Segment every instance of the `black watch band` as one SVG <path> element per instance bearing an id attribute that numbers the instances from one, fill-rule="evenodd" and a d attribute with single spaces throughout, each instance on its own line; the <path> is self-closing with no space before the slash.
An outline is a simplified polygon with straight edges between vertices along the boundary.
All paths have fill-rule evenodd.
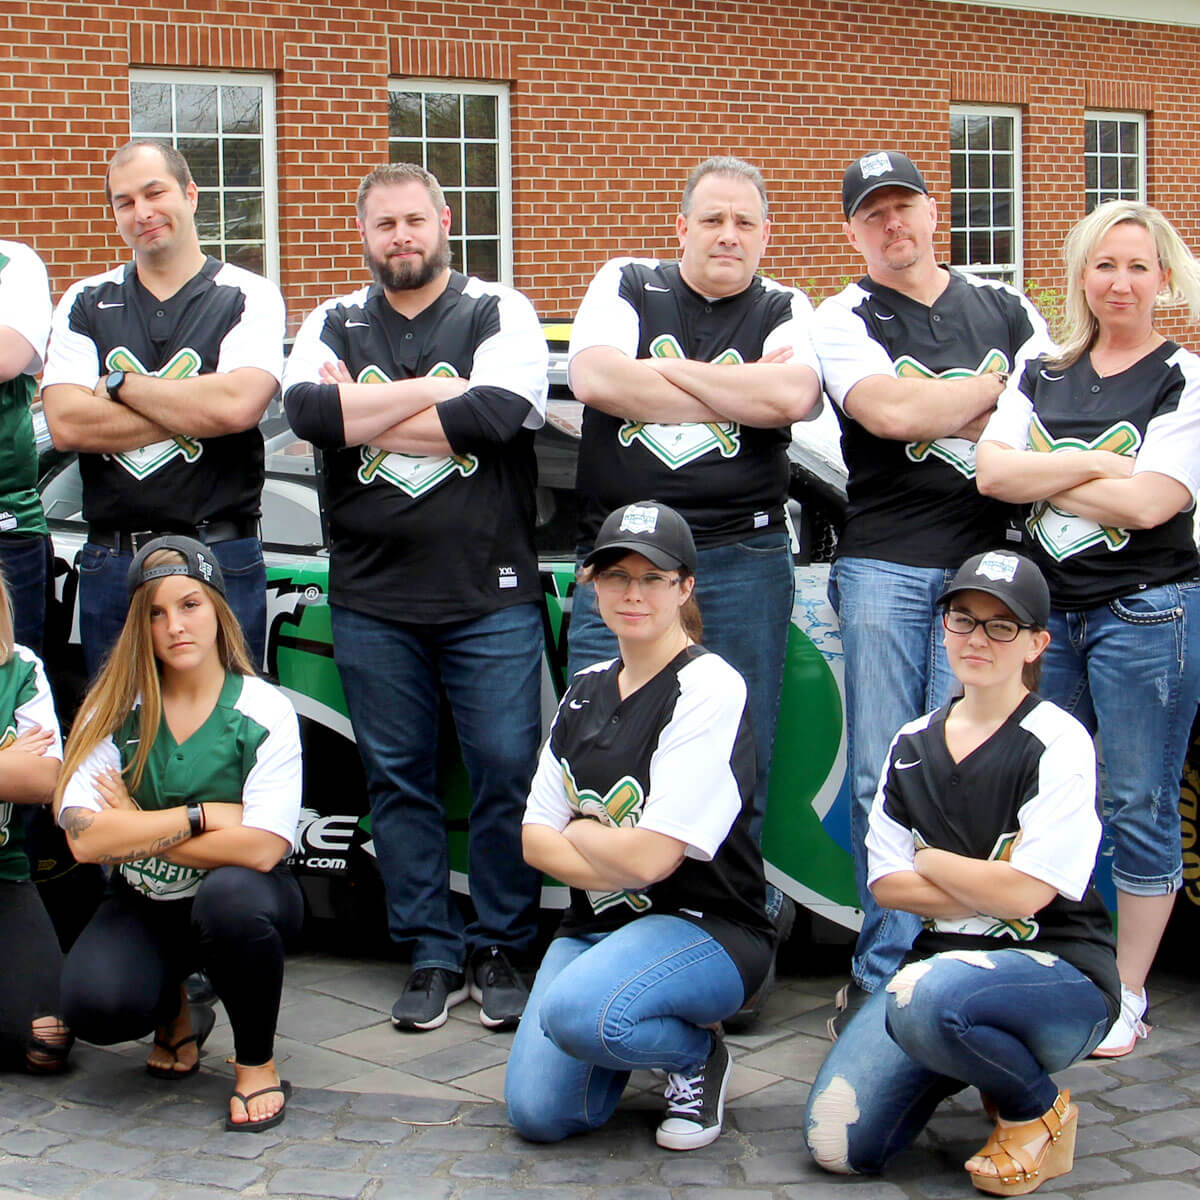
<path id="1" fill-rule="evenodd" d="M 124 383 L 126 378 L 126 372 L 123 370 L 113 370 L 105 377 L 105 387 L 111 399 L 116 402 L 120 403 L 120 390 Z"/>
<path id="2" fill-rule="evenodd" d="M 189 803 L 186 808 L 190 831 L 190 836 L 196 837 L 205 832 L 206 824 L 203 808 L 200 803 Z"/>

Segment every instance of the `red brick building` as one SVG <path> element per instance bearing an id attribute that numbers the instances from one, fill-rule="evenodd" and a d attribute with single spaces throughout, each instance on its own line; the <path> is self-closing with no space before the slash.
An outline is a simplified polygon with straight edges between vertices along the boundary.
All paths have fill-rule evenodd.
<path id="1" fill-rule="evenodd" d="M 9 168 L 0 186 L 0 237 L 29 241 L 47 261 L 55 290 L 124 256 L 100 184 L 105 160 L 133 131 L 173 137 L 188 155 L 202 190 L 201 235 L 214 252 L 267 270 L 284 288 L 293 330 L 311 306 L 363 278 L 350 200 L 364 169 L 387 158 L 424 158 L 449 188 L 455 215 L 456 262 L 524 288 L 545 317 L 571 314 L 596 266 L 616 252 L 673 253 L 672 220 L 687 169 L 710 153 L 736 153 L 764 167 L 777 223 L 764 269 L 821 296 L 860 269 L 840 230 L 839 181 L 845 162 L 867 149 L 902 145 L 921 164 L 942 208 L 939 254 L 1043 287 L 1059 284 L 1058 252 L 1065 231 L 1098 193 L 1142 196 L 1163 209 L 1195 248 L 1200 243 L 1200 4 L 1185 0 L 1028 0 L 1024 3 L 838 0 L 736 6 L 704 0 L 476 4 L 468 0 L 314 3 L 273 0 L 163 0 L 136 10 L 120 4 L 4 0 L 0 7 L 0 124 Z"/>

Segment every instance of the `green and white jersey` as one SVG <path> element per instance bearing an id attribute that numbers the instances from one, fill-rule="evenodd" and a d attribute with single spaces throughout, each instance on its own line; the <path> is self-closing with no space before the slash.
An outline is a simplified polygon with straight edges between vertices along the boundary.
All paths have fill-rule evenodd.
<path id="1" fill-rule="evenodd" d="M 157 810 L 204 802 L 241 802 L 244 808 L 243 825 L 275 833 L 295 848 L 302 789 L 302 770 L 298 720 L 290 701 L 278 690 L 260 678 L 229 674 L 211 715 L 182 745 L 176 741 L 165 720 L 161 722 L 139 786 L 131 795 L 143 810 Z M 99 812 L 102 807 L 93 781 L 98 773 L 118 766 L 124 771 L 132 761 L 140 741 L 141 721 L 139 704 L 113 735 L 98 745 L 71 778 L 65 790 L 62 808 L 79 807 Z M 205 872 L 154 857 L 122 863 L 118 869 L 125 883 L 152 899 L 175 900 L 193 896 Z"/>
<path id="2" fill-rule="evenodd" d="M 10 659 L 0 667 L 0 756 L 4 753 L 20 735 L 38 726 L 52 732 L 54 740 L 45 753 L 47 757 L 62 760 L 62 743 L 51 692 L 41 660 L 25 646 L 15 645 Z M 28 879 L 30 874 L 24 843 L 24 819 L 19 806 L 5 801 L 0 794 L 0 880 L 19 881 Z"/>
<path id="3" fill-rule="evenodd" d="M 29 362 L 11 379 L 0 381 L 0 532 L 47 533 L 47 527 L 37 487 L 37 460 L 30 407 L 37 388 L 34 376 L 41 372 L 50 329 L 51 303 L 46 269 L 35 251 L 19 243 L 0 240 L 0 326 L 9 327 L 26 339 L 33 348 Z"/>

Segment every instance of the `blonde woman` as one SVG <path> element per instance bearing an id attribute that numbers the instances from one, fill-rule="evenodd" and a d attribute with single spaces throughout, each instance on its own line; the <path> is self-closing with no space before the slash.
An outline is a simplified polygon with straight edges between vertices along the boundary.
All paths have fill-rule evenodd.
<path id="1" fill-rule="evenodd" d="M 129 570 L 130 609 L 118 642 L 84 702 L 67 745 L 57 816 L 78 859 L 114 867 L 108 895 L 68 955 L 63 974 L 63 1007 L 78 1035 L 107 1045 L 155 1033 L 147 1069 L 156 1077 L 177 1081 L 195 1073 L 206 1028 L 193 1031 L 181 981 L 199 966 L 207 971 L 234 1030 L 236 1085 L 225 1125 L 230 1131 L 261 1131 L 281 1122 L 289 1088 L 275 1070 L 273 1042 L 283 976 L 284 945 L 301 927 L 300 889 L 282 861 L 293 849 L 301 796 L 300 747 L 296 714 L 281 693 L 254 675 L 240 628 L 225 599 L 221 569 L 207 547 L 185 536 L 164 536 L 137 553 Z"/>
<path id="2" fill-rule="evenodd" d="M 1200 316 L 1200 267 L 1171 225 L 1154 208 L 1126 200 L 1102 204 L 1072 229 L 1066 243 L 1067 291 L 1064 341 L 1058 355 L 1033 362 L 1007 388 L 978 445 L 978 485 L 984 494 L 1028 506 L 1029 552 L 1047 577 L 1053 604 L 1042 694 L 1062 705 L 1099 736 L 1112 800 L 1106 828 L 1112 843 L 1118 918 L 1117 962 L 1122 983 L 1121 1015 L 1094 1055 L 1109 1058 L 1127 1054 L 1147 1031 L 1145 982 L 1182 879 L 1180 822 L 1177 801 L 1184 752 L 1200 695 L 1200 573 L 1190 513 L 1200 484 L 1200 358 L 1167 339 L 1156 327 L 1156 313 L 1167 305 L 1181 305 Z"/>

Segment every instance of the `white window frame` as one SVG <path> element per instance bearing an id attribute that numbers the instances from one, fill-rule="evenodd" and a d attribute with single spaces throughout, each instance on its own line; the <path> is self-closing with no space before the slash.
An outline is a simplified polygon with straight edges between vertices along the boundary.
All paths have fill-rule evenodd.
<path id="1" fill-rule="evenodd" d="M 280 250 L 278 204 L 275 82 L 270 73 L 190 69 L 139 68 L 130 68 L 129 81 L 131 86 L 135 83 L 195 84 L 207 86 L 260 86 L 262 93 L 263 201 L 264 274 L 278 285 L 280 281 Z M 155 135 L 138 133 L 138 137 Z"/>
<path id="2" fill-rule="evenodd" d="M 1084 113 L 1084 121 L 1115 121 L 1122 124 L 1131 124 L 1137 126 L 1138 134 L 1137 160 L 1138 166 L 1138 182 L 1137 195 L 1131 198 L 1144 203 L 1147 199 L 1146 156 L 1146 142 L 1147 124 L 1146 113 L 1138 111 L 1104 110 L 1087 109 Z M 1084 151 L 1084 162 L 1090 157 L 1095 157 L 1097 161 L 1097 194 L 1101 193 L 1099 164 L 1102 157 L 1113 157 L 1100 154 L 1097 142 L 1097 153 L 1093 156 Z M 1090 203 L 1091 196 L 1087 187 L 1085 174 L 1084 199 L 1085 212 L 1096 206 Z"/>
<path id="3" fill-rule="evenodd" d="M 1023 285 L 1023 172 L 1022 149 L 1022 109 L 1011 106 L 951 104 L 950 116 L 972 117 L 977 116 L 1010 118 L 1013 123 L 1012 157 L 1013 161 L 1012 193 L 1013 233 L 1013 262 L 1004 264 L 994 263 L 954 263 L 963 269 L 986 278 L 1002 279 L 1011 274 L 1011 284 L 1019 290 Z M 970 154 L 970 149 L 962 151 L 950 151 L 951 158 L 959 154 Z M 953 190 L 948 224 L 952 230 Z M 968 247 L 970 227 L 968 223 Z M 968 170 L 968 191 L 970 191 Z"/>
<path id="4" fill-rule="evenodd" d="M 418 78 L 394 76 L 388 78 L 388 92 L 442 93 L 464 95 L 489 95 L 497 98 L 497 169 L 499 264 L 500 282 L 512 287 L 513 277 L 512 188 L 510 100 L 509 85 L 503 82 Z M 418 140 L 423 144 L 429 139 L 422 137 L 402 140 Z M 452 227 L 451 240 L 457 233 Z M 463 263 L 455 263 L 461 270 Z M 389 158 L 391 140 L 389 131 Z"/>

